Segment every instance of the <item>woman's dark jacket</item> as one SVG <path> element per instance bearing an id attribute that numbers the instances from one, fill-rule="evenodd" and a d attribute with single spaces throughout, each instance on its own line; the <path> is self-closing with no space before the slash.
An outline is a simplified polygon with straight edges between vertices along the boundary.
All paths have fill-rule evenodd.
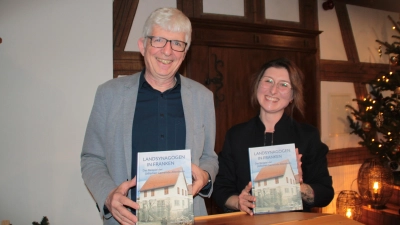
<path id="1" fill-rule="evenodd" d="M 310 211 L 311 207 L 323 207 L 328 205 L 334 197 L 334 191 L 332 185 L 332 179 L 328 172 L 326 155 L 329 150 L 327 146 L 321 142 L 319 132 L 316 128 L 310 125 L 299 123 L 295 121 L 290 117 L 285 114 L 282 117 L 276 124 L 274 133 L 265 133 L 265 127 L 258 116 L 244 123 L 236 125 L 229 129 L 226 135 L 223 149 L 219 155 L 219 170 L 214 184 L 213 197 L 219 208 L 227 212 L 233 211 L 225 208 L 225 203 L 230 196 L 235 195 L 239 195 L 244 188 L 250 181 L 250 171 L 248 149 L 251 147 L 270 146 L 272 142 L 276 145 L 294 143 L 302 157 L 303 182 L 310 185 L 314 191 L 315 200 L 313 205 L 307 205 L 303 200 L 303 211 Z"/>

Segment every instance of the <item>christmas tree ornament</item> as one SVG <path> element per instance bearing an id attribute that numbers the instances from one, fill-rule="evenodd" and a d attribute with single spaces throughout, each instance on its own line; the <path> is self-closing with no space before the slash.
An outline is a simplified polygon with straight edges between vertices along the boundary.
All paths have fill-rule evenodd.
<path id="1" fill-rule="evenodd" d="M 378 52 L 378 53 L 381 58 L 382 54 L 381 45 L 379 45 Z"/>
<path id="2" fill-rule="evenodd" d="M 400 44 L 397 40 L 392 44 L 378 40 L 376 40 L 379 44 L 378 52 L 380 56 L 384 53 L 388 55 L 389 67 L 387 72 L 382 71 L 374 78 L 368 81 L 368 96 L 363 95 L 363 98 L 354 99 L 358 104 L 359 110 L 350 105 L 346 105 L 351 111 L 347 117 L 352 134 L 359 136 L 362 140 L 358 143 L 367 148 L 370 153 L 386 163 L 394 161 L 400 164 L 400 73 Z M 389 16 L 394 25 L 396 25 L 396 30 L 400 35 L 400 29 L 396 22 Z M 400 185 L 400 168 L 399 173 L 397 184 Z M 395 38 L 400 39 L 400 36 L 391 36 Z"/>
<path id="3" fill-rule="evenodd" d="M 389 60 L 391 66 L 396 66 L 397 65 L 399 60 L 398 56 L 391 56 Z"/>
<path id="4" fill-rule="evenodd" d="M 398 87 L 394 90 L 394 94 L 399 95 L 400 95 L 400 87 Z"/>
<path id="5" fill-rule="evenodd" d="M 394 149 L 395 154 L 396 153 L 400 152 L 400 144 L 398 144 Z"/>
<path id="6" fill-rule="evenodd" d="M 366 132 L 369 132 L 370 131 L 372 127 L 370 122 L 363 122 L 362 125 L 362 130 Z"/>
<path id="7" fill-rule="evenodd" d="M 380 114 L 379 112 L 375 119 L 376 121 L 376 125 L 378 128 L 382 126 L 384 121 L 383 113 L 380 112 Z"/>

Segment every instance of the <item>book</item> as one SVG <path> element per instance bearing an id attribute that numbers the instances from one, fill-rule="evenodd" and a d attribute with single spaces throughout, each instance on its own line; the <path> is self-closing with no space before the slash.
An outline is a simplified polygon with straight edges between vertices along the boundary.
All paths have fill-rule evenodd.
<path id="1" fill-rule="evenodd" d="M 283 145 L 278 145 L 249 148 L 249 156 L 252 187 L 252 195 L 256 197 L 255 207 L 252 212 L 255 214 L 270 213 L 299 210 L 302 210 L 303 208 L 298 175 L 297 159 L 294 144 L 285 144 Z"/>
<path id="2" fill-rule="evenodd" d="M 180 224 L 189 225 L 194 224 L 193 199 L 192 190 L 191 156 L 190 149 L 184 150 L 177 150 L 146 152 L 139 152 L 137 159 L 137 202 L 140 207 L 136 214 L 138 220 L 137 225 L 152 224 L 159 224 L 163 225 L 170 224 Z"/>

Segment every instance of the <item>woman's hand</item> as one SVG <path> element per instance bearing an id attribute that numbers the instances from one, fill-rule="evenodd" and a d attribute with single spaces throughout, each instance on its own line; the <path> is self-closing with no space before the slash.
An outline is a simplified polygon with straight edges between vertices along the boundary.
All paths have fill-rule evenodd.
<path id="1" fill-rule="evenodd" d="M 248 213 L 249 215 L 253 215 L 253 211 L 252 210 L 255 206 L 254 202 L 256 201 L 256 198 L 250 194 L 250 192 L 252 188 L 252 184 L 250 181 L 242 191 L 238 198 L 238 206 L 237 206 L 239 210 Z"/>
<path id="2" fill-rule="evenodd" d="M 230 209 L 243 211 L 244 212 L 248 213 L 249 215 L 253 215 L 252 209 L 255 207 L 254 201 L 255 203 L 256 199 L 256 198 L 250 194 L 251 188 L 252 188 L 252 184 L 250 181 L 242 191 L 240 195 L 233 195 L 229 197 L 225 204 L 226 207 Z"/>
<path id="3" fill-rule="evenodd" d="M 296 148 L 295 151 L 296 151 L 297 161 L 298 175 L 299 183 L 301 184 L 303 183 L 302 170 L 302 166 L 301 168 L 302 162 L 301 163 L 302 154 L 299 154 L 298 148 Z"/>

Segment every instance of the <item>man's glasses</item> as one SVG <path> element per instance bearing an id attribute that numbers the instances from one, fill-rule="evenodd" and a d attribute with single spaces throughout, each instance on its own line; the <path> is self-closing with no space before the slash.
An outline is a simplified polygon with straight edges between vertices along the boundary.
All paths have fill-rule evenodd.
<path id="1" fill-rule="evenodd" d="M 148 36 L 145 38 L 149 38 L 151 46 L 157 48 L 163 48 L 169 41 L 172 49 L 173 50 L 179 52 L 183 52 L 185 49 L 187 45 L 187 43 L 182 41 L 174 40 L 170 40 L 160 37 L 152 36 Z"/>
<path id="2" fill-rule="evenodd" d="M 287 93 L 292 90 L 292 86 L 289 82 L 281 81 L 277 83 L 275 83 L 275 82 L 272 78 L 268 77 L 263 77 L 260 81 L 259 85 L 263 88 L 268 89 L 268 88 L 272 88 L 275 85 L 277 85 L 277 88 L 279 92 L 283 94 Z"/>

